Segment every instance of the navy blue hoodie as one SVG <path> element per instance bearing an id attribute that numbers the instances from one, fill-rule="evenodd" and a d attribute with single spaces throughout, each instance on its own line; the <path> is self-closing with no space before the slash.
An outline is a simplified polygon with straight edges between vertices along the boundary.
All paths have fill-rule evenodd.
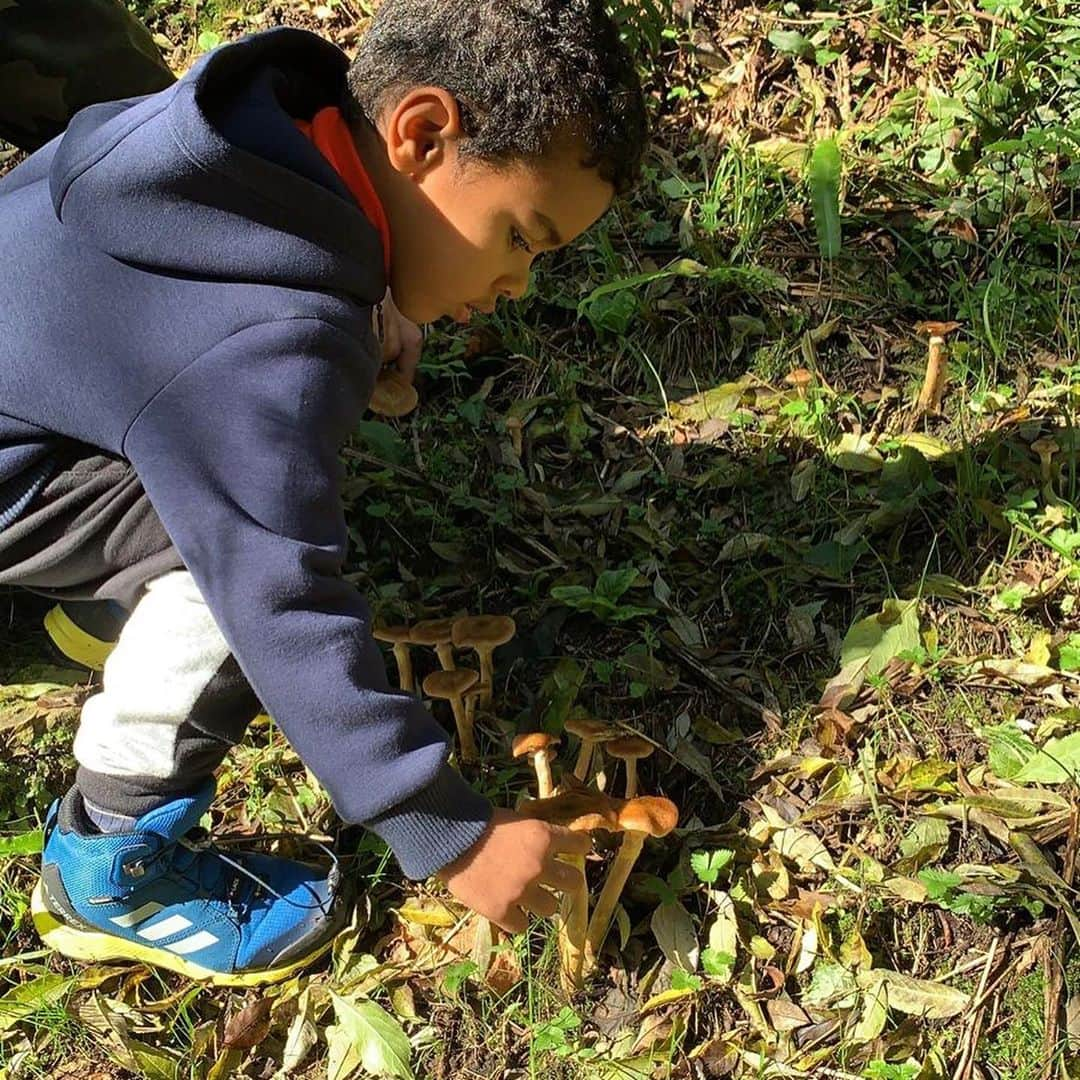
<path id="1" fill-rule="evenodd" d="M 370 310 L 387 288 L 379 237 L 327 160 L 293 123 L 340 99 L 348 60 L 336 46 L 303 31 L 280 28 L 208 54 L 176 85 L 149 97 L 93 106 L 77 113 L 67 131 L 0 180 L 0 509 L 18 513 L 22 495 L 37 488 L 61 439 L 78 440 L 129 459 L 256 694 L 328 791 L 344 821 L 366 824 L 386 840 L 409 877 L 425 877 L 473 846 L 490 820 L 491 805 L 446 764 L 447 735 L 416 698 L 390 689 L 365 600 L 340 576 L 348 537 L 339 492 L 342 470 L 337 453 L 366 408 L 379 363 Z"/>

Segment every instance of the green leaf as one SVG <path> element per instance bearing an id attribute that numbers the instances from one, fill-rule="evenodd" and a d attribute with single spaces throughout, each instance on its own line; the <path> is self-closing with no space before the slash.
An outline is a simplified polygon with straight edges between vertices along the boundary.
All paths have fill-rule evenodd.
<path id="1" fill-rule="evenodd" d="M 729 849 L 720 849 L 710 852 L 696 852 L 691 855 L 691 866 L 699 880 L 707 884 L 712 884 L 716 882 L 721 871 L 730 863 L 734 856 L 734 852 Z"/>
<path id="2" fill-rule="evenodd" d="M 970 1002 L 970 995 L 965 992 L 931 980 L 916 979 L 888 969 L 872 969 L 857 973 L 856 978 L 861 988 L 869 990 L 884 982 L 889 1007 L 906 1014 L 919 1016 L 926 1019 L 948 1019 L 964 1011 Z"/>
<path id="3" fill-rule="evenodd" d="M 676 967 L 691 972 L 696 970 L 699 956 L 699 946 L 692 919 L 689 913 L 681 903 L 665 904 L 655 910 L 651 919 L 651 929 L 665 957 Z"/>
<path id="4" fill-rule="evenodd" d="M 42 851 L 43 841 L 43 834 L 41 830 L 34 830 L 16 836 L 6 837 L 0 837 L 0 858 L 7 857 L 37 854 Z"/>
<path id="5" fill-rule="evenodd" d="M 363 999 L 353 1001 L 339 996 L 330 991 L 338 1029 L 347 1038 L 349 1047 L 358 1058 L 364 1070 L 376 1076 L 413 1080 L 414 1075 L 410 1065 L 411 1048 L 407 1035 L 398 1021 L 375 1002 Z"/>
<path id="6" fill-rule="evenodd" d="M 1030 757 L 1011 778 L 1015 783 L 1062 783 L 1075 780 L 1080 772 L 1080 732 L 1074 732 L 1065 736 L 1049 740 Z"/>
<path id="7" fill-rule="evenodd" d="M 815 59 L 816 50 L 812 44 L 800 33 L 796 31 L 774 30 L 768 34 L 768 42 L 779 51 L 809 60 Z"/>
<path id="8" fill-rule="evenodd" d="M 811 192 L 815 225 L 820 253 L 824 259 L 834 259 L 839 255 L 841 248 L 841 228 L 839 198 L 841 171 L 841 156 L 838 144 L 834 139 L 825 139 L 816 144 L 810 158 L 808 176 Z"/>
<path id="9" fill-rule="evenodd" d="M 392 464 L 400 464 L 407 460 L 409 452 L 405 443 L 389 425 L 379 421 L 359 421 L 354 429 L 354 433 L 367 447 L 374 456 Z"/>
<path id="10" fill-rule="evenodd" d="M 41 1008 L 52 1004 L 63 998 L 76 980 L 50 973 L 14 987 L 0 997 L 0 1033 L 7 1031 L 21 1021 L 30 1017 Z"/>
<path id="11" fill-rule="evenodd" d="M 1073 633 L 1059 648 L 1058 665 L 1060 670 L 1065 672 L 1080 670 L 1080 634 Z"/>
<path id="12" fill-rule="evenodd" d="M 221 36 L 216 32 L 209 30 L 205 30 L 198 35 L 197 44 L 200 51 L 205 52 L 215 49 L 221 44 L 222 40 Z"/>
<path id="13" fill-rule="evenodd" d="M 622 596 L 638 577 L 638 571 L 633 566 L 618 570 L 607 570 L 602 572 L 597 579 L 594 592 L 599 596 L 614 602 Z"/>

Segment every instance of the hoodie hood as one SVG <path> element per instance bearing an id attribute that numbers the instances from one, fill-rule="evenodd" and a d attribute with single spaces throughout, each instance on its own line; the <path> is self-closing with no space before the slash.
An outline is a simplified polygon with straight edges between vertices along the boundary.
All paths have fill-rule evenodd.
<path id="1" fill-rule="evenodd" d="M 341 292 L 366 305 L 382 300 L 386 287 L 380 238 L 336 172 L 294 122 L 309 119 L 322 107 L 340 103 L 349 60 L 336 46 L 307 31 L 283 28 L 248 37 L 204 56 L 176 85 L 148 97 L 93 106 L 77 113 L 56 149 L 49 176 L 50 195 L 58 219 L 84 241 L 120 260 L 174 274 Z"/>

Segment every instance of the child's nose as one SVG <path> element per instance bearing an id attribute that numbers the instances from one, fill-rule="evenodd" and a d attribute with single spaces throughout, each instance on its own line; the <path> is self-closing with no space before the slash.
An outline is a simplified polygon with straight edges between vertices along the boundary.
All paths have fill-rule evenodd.
<path id="1" fill-rule="evenodd" d="M 527 270 L 524 274 L 505 277 L 499 281 L 496 291 L 499 295 L 511 300 L 520 300 L 528 290 L 530 276 Z"/>

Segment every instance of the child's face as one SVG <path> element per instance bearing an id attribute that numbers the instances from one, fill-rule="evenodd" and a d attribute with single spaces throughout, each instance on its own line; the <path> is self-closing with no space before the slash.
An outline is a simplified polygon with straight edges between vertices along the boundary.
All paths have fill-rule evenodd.
<path id="1" fill-rule="evenodd" d="M 568 244 L 596 221 L 610 205 L 614 189 L 594 169 L 581 167 L 582 146 L 556 143 L 539 162 L 518 162 L 501 168 L 460 157 L 456 107 L 451 96 L 436 90 L 416 103 L 411 113 L 401 103 L 381 132 L 384 138 L 380 191 L 391 229 L 391 289 L 398 308 L 414 322 L 431 322 L 445 315 L 466 323 L 473 309 L 491 311 L 500 297 L 519 299 L 527 289 L 531 265 L 537 254 Z"/>

